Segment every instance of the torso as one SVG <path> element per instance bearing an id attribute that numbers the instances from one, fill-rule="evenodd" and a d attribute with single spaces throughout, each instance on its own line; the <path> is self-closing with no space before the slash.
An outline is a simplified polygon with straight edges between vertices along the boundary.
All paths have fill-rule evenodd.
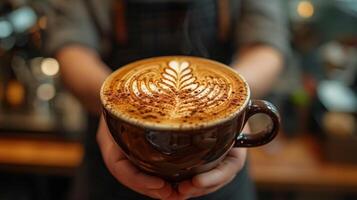
<path id="1" fill-rule="evenodd" d="M 127 42 L 116 41 L 114 33 L 111 42 L 112 46 L 111 54 L 107 60 L 107 64 L 114 69 L 133 61 L 144 58 L 169 55 L 185 55 L 198 56 L 213 59 L 228 64 L 233 53 L 233 40 L 223 41 L 218 40 L 218 15 L 217 0 L 187 0 L 183 1 L 173 0 L 169 1 L 157 0 L 127 0 L 125 4 L 125 26 L 127 38 Z M 114 23 L 113 15 L 112 17 L 112 23 Z"/>

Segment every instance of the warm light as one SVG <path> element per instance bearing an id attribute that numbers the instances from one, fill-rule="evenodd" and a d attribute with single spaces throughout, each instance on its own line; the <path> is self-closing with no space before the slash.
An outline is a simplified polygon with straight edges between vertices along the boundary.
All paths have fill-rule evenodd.
<path id="1" fill-rule="evenodd" d="M 44 16 L 40 18 L 38 22 L 40 28 L 42 29 L 46 29 L 47 25 L 47 17 L 44 17 Z"/>
<path id="2" fill-rule="evenodd" d="M 52 76 L 56 75 L 59 71 L 59 64 L 57 60 L 52 58 L 46 58 L 42 60 L 41 65 L 41 70 L 45 75 Z"/>
<path id="3" fill-rule="evenodd" d="M 4 86 L 1 81 L 0 84 L 0 99 L 3 99 L 4 93 L 4 88 L 3 88 Z"/>
<path id="4" fill-rule="evenodd" d="M 304 18 L 309 18 L 313 16 L 314 12 L 314 8 L 313 4 L 309 1 L 304 0 L 299 2 L 297 8 L 297 12 L 299 15 L 300 16 Z"/>
<path id="5" fill-rule="evenodd" d="M 42 100 L 47 101 L 51 99 L 55 96 L 56 91 L 54 86 L 53 85 L 48 83 L 43 83 L 45 84 L 41 84 L 37 89 L 37 97 Z"/>
<path id="6" fill-rule="evenodd" d="M 22 104 L 24 102 L 25 98 L 25 89 L 23 85 L 19 82 L 16 80 L 12 80 L 8 82 L 6 92 L 6 98 L 8 103 L 12 106 L 18 106 Z"/>

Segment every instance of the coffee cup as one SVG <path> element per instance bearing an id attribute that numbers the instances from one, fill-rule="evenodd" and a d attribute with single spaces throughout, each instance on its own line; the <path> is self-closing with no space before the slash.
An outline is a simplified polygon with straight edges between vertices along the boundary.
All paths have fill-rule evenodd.
<path id="1" fill-rule="evenodd" d="M 140 60 L 124 66 L 115 71 L 104 81 L 100 93 L 104 117 L 110 132 L 116 142 L 129 160 L 142 170 L 150 174 L 155 175 L 174 182 L 180 181 L 211 169 L 218 165 L 232 147 L 252 147 L 264 145 L 272 140 L 277 135 L 280 124 L 280 117 L 275 106 L 265 100 L 251 100 L 249 86 L 242 76 L 224 64 L 207 59 L 187 56 L 165 56 Z M 257 133 L 245 134 L 242 130 L 248 119 L 258 113 L 267 115 L 271 120 L 269 126 Z"/>

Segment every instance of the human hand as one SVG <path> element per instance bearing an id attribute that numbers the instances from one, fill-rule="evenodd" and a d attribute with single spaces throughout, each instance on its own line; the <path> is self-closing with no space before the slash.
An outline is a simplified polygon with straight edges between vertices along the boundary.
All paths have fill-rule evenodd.
<path id="1" fill-rule="evenodd" d="M 112 175 L 121 183 L 131 189 L 141 194 L 148 196 L 152 198 L 163 199 L 167 199 L 171 196 L 178 196 L 176 195 L 172 195 L 173 191 L 171 185 L 162 179 L 157 177 L 148 175 L 144 173 L 133 165 L 127 158 L 123 153 L 119 146 L 115 142 L 110 134 L 107 126 L 102 116 L 97 133 L 97 141 L 99 145 L 102 155 L 105 164 Z"/>
<path id="2" fill-rule="evenodd" d="M 233 180 L 237 173 L 243 168 L 246 158 L 247 150 L 244 148 L 232 148 L 222 162 L 215 168 L 207 172 L 202 173 L 195 176 L 190 180 L 187 180 L 180 183 L 178 187 L 178 193 L 171 195 L 172 199 L 176 199 L 180 200 L 185 199 L 206 195 L 210 193 L 214 192 L 221 188 Z"/>
<path id="3" fill-rule="evenodd" d="M 177 190 L 174 190 L 169 183 L 158 177 L 148 175 L 141 171 L 132 164 L 123 153 L 119 146 L 115 142 L 109 132 L 109 131 L 107 126 L 102 116 L 97 133 L 97 140 L 102 153 L 103 160 L 111 173 L 116 179 L 124 185 L 141 194 L 154 198 L 169 200 L 183 200 L 189 198 L 197 197 L 211 193 L 221 188 L 232 180 L 235 176 L 243 167 L 246 159 L 247 152 L 245 148 L 232 148 L 220 164 L 215 168 L 207 172 L 202 173 L 195 176 L 191 179 L 179 183 Z M 244 132 L 248 131 L 250 127 L 245 127 Z"/>
<path id="4" fill-rule="evenodd" d="M 247 148 L 232 148 L 227 155 L 219 165 L 213 169 L 209 171 L 196 175 L 192 179 L 181 182 L 178 186 L 178 191 L 170 194 L 169 199 L 181 200 L 201 196 L 206 195 L 215 191 L 221 188 L 233 180 L 237 173 L 243 168 L 246 158 L 247 152 Z M 248 124 L 242 131 L 246 133 L 250 132 Z"/>

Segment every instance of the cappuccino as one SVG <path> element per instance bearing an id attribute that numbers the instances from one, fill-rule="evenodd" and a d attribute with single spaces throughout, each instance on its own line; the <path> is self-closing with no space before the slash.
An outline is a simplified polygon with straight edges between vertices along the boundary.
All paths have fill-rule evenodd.
<path id="1" fill-rule="evenodd" d="M 190 178 L 196 174 L 207 171 L 217 166 L 232 147 L 250 147 L 263 145 L 271 141 L 278 134 L 280 118 L 277 110 L 271 103 L 261 100 L 251 100 L 249 87 L 244 79 L 229 67 L 217 62 L 202 58 L 183 56 L 168 56 L 147 59 L 128 64 L 112 73 L 104 82 L 100 94 L 103 107 L 103 115 L 111 135 L 128 159 L 138 167 L 147 173 L 164 178 L 169 181 L 176 182 Z M 241 132 L 248 119 L 257 113 L 268 115 L 271 120 L 270 124 L 260 132 L 253 134 L 246 134 Z"/>
<path id="2" fill-rule="evenodd" d="M 186 56 L 168 56 L 147 59 L 128 64 L 114 72 L 106 79 L 101 89 L 101 100 L 104 107 L 112 114 L 127 122 L 144 127 L 150 127 L 160 129 L 189 129 L 200 128 L 217 124 L 232 119 L 247 104 L 249 97 L 249 90 L 247 85 L 241 76 L 231 69 L 220 63 L 206 59 Z"/>

